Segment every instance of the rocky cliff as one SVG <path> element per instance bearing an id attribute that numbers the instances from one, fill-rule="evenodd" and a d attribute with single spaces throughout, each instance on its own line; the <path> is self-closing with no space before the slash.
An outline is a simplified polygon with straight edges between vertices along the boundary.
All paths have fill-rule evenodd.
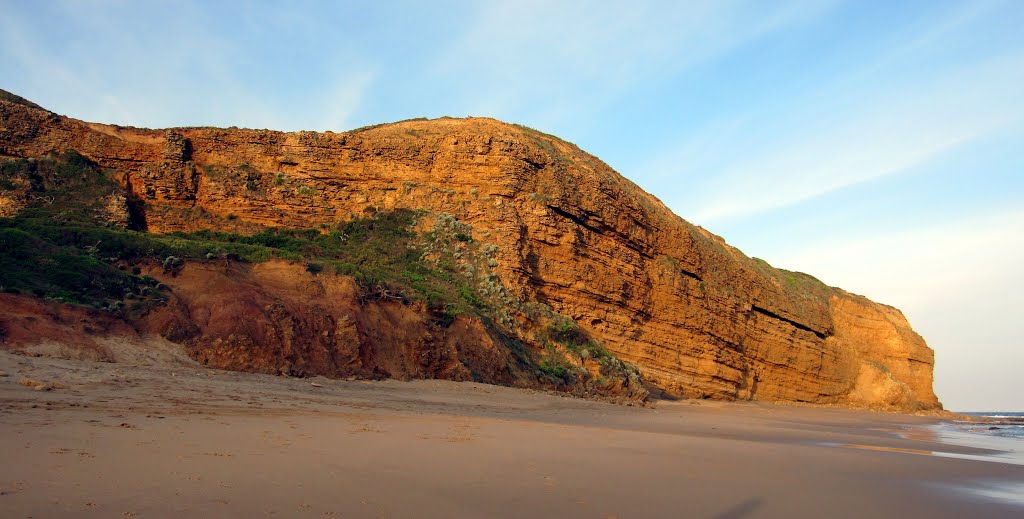
<path id="1" fill-rule="evenodd" d="M 125 190 L 123 217 L 127 224 L 153 233 L 207 229 L 250 235 L 268 227 L 331 229 L 346 221 L 402 209 L 424 210 L 423 230 L 440 214 L 464 227 L 465 239 L 486 248 L 488 270 L 511 301 L 540 304 L 577 322 L 581 332 L 627 363 L 636 366 L 649 388 L 678 397 L 763 400 L 909 409 L 940 408 L 932 389 L 933 353 L 897 310 L 822 284 L 809 275 L 777 269 L 747 256 L 718 237 L 677 217 L 668 208 L 593 156 L 560 139 L 526 128 L 484 118 L 413 120 L 335 133 L 206 128 L 140 129 L 83 122 L 54 114 L 29 104 L 0 100 L 0 158 L 39 158 L 73 149 L 109 173 Z M 278 333 L 232 328 L 206 334 L 209 341 L 192 356 L 212 365 L 244 369 L 246 364 L 285 358 L 284 349 L 309 348 L 392 375 L 400 370 L 366 348 L 365 344 L 417 344 L 406 352 L 443 359 L 428 374 L 405 369 L 401 375 L 459 378 L 460 343 L 476 335 L 471 355 L 487 357 L 496 382 L 514 378 L 478 321 L 459 320 L 461 342 L 431 335 L 413 310 L 405 317 L 391 315 L 372 341 L 368 326 L 361 326 L 363 350 L 337 351 L 330 344 L 295 344 Z M 254 295 L 309 285 L 274 285 L 288 267 L 246 266 L 246 270 L 278 271 L 274 276 L 246 276 L 253 295 L 204 307 L 272 320 L 274 304 L 282 305 L 279 317 L 298 314 L 285 308 L 293 299 Z M 190 280 L 178 294 L 173 278 L 164 279 L 181 301 L 216 297 L 216 285 L 238 276 L 197 264 L 181 274 Z M 0 216 L 14 216 L 28 202 L 22 191 L 0 191 Z M 342 280 L 334 289 L 319 285 L 316 298 L 337 298 L 357 307 L 361 304 Z M 357 333 L 338 320 L 357 311 L 329 314 L 332 334 Z M 306 366 L 315 373 L 343 375 L 334 360 Z M 178 311 L 181 322 L 213 318 Z M 512 328 L 525 321 L 512 314 L 506 324 Z M 221 315 L 219 323 L 231 323 L 232 315 Z"/>

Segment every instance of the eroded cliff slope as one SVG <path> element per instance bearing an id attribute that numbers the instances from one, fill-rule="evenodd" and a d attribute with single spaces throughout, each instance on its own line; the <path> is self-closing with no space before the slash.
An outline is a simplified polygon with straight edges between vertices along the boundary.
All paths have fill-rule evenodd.
<path id="1" fill-rule="evenodd" d="M 125 224 L 154 233 L 211 229 L 243 235 L 274 227 L 333 229 L 344 222 L 405 209 L 423 211 L 422 230 L 428 231 L 440 215 L 460 226 L 462 238 L 487 251 L 486 267 L 503 294 L 496 300 L 514 300 L 516 308 L 506 314 L 508 329 L 524 324 L 522 306 L 534 302 L 572 319 L 583 333 L 624 362 L 635 365 L 648 385 L 669 395 L 918 409 L 941 407 L 932 390 L 933 353 L 897 310 L 825 285 L 808 275 L 780 270 L 747 256 L 704 229 L 691 225 L 595 157 L 560 139 L 526 128 L 482 118 L 413 120 L 338 133 L 202 128 L 148 130 L 89 123 L 66 118 L 23 103 L 0 101 L 0 158 L 38 158 L 74 150 L 110 174 L 125 190 L 122 217 Z M 286 347 L 282 338 L 250 331 L 222 352 L 210 346 L 193 355 L 204 361 L 232 367 L 230 348 L 279 350 Z M 14 216 L 31 200 L 14 185 L 0 194 L 0 216 Z M 409 338 L 393 332 L 374 341 L 409 342 Z M 201 276 L 204 266 L 196 265 L 182 275 Z M 450 376 L 435 370 L 430 376 Z"/>

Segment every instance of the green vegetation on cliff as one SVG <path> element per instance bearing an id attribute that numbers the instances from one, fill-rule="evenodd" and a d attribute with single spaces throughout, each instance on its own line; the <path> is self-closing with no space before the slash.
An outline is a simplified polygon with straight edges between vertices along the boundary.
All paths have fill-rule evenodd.
<path id="1" fill-rule="evenodd" d="M 255 263 L 277 258 L 304 263 L 311 274 L 330 273 L 351 276 L 359 285 L 363 302 L 384 300 L 423 306 L 436 326 L 448 328 L 460 314 L 477 316 L 505 345 L 518 372 L 532 373 L 553 386 L 602 390 L 617 384 L 628 386 L 637 395 L 646 395 L 636 369 L 620 362 L 572 321 L 540 303 L 524 303 L 506 289 L 495 273 L 497 247 L 474 240 L 472 228 L 449 215 L 399 209 L 338 224 L 332 229 L 300 229 L 266 228 L 256 234 L 245 235 L 209 230 L 188 233 L 152 234 L 130 229 L 133 221 L 130 196 L 104 172 L 76 152 L 39 159 L 0 159 L 0 195 L 19 206 L 12 217 L 0 218 L 0 291 L 32 295 L 57 302 L 85 305 L 131 319 L 168 300 L 168 287 L 141 273 L 144 269 L 158 267 L 175 276 L 189 261 Z M 414 229 L 433 220 L 433 226 L 425 233 Z M 596 378 L 584 367 L 596 363 Z"/>
<path id="2" fill-rule="evenodd" d="M 411 229 L 421 215 L 412 211 L 397 211 L 350 221 L 327 233 L 312 229 L 270 229 L 248 236 L 206 230 L 192 233 L 152 234 L 127 229 L 128 213 L 111 215 L 107 205 L 113 202 L 128 206 L 118 185 L 75 152 L 38 160 L 0 160 L 0 184 L 8 191 L 22 190 L 27 204 L 12 218 L 0 218 L 0 291 L 26 293 L 63 302 L 85 304 L 103 308 L 117 308 L 114 303 L 150 284 L 131 269 L 142 261 L 157 262 L 172 273 L 189 260 L 259 262 L 274 258 L 306 262 L 309 272 L 331 271 L 356 278 L 366 297 L 424 301 L 430 308 L 445 312 L 470 311 L 481 306 L 480 300 L 459 284 L 451 269 L 435 268 L 422 260 L 421 237 Z"/>
<path id="3" fill-rule="evenodd" d="M 26 293 L 63 302 L 82 303 L 108 309 L 112 308 L 129 294 L 138 294 L 151 291 L 151 281 L 117 268 L 108 259 L 110 249 L 126 238 L 138 233 L 104 227 L 101 215 L 105 197 L 117 196 L 119 189 L 107 176 L 93 169 L 86 159 L 72 151 L 58 157 L 36 160 L 0 160 L 0 189 L 9 193 L 22 193 L 27 205 L 13 218 L 0 218 L 0 290 L 13 293 Z"/>
<path id="4" fill-rule="evenodd" d="M 552 384 L 572 386 L 589 378 L 581 366 L 586 361 L 598 362 L 607 380 L 628 379 L 640 386 L 634 369 L 622 364 L 565 317 L 538 303 L 523 303 L 507 290 L 493 271 L 497 247 L 474 240 L 472 228 L 447 214 L 429 215 L 417 211 L 398 210 L 349 221 L 329 230 L 268 228 L 250 236 L 209 230 L 188 233 L 152 234 L 130 229 L 129 201 L 118 185 L 81 155 L 72 152 L 37 160 L 0 160 L 0 182 L 10 194 L 20 194 L 26 205 L 12 218 L 0 218 L 0 291 L 28 294 L 63 303 L 82 304 L 129 318 L 167 300 L 166 287 L 141 274 L 143 265 L 158 265 L 173 275 L 191 261 L 256 263 L 275 258 L 304 262 L 309 273 L 334 273 L 354 277 L 365 301 L 384 300 L 423 304 L 437 326 L 448 327 L 459 314 L 475 315 L 501 336 L 520 369 L 532 371 Z M 413 230 L 418 222 L 433 219 L 433 226 L 425 234 Z M 542 350 L 530 354 L 523 341 L 540 345 Z"/>

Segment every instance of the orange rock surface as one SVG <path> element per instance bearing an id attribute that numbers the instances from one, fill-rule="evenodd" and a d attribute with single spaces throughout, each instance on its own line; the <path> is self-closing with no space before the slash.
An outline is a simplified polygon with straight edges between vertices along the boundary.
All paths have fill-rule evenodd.
<path id="1" fill-rule="evenodd" d="M 824 285 L 808 275 L 776 269 L 729 246 L 722 239 L 677 217 L 663 204 L 593 156 L 564 141 L 530 129 L 482 118 L 413 120 L 338 133 L 296 132 L 218 128 L 136 129 L 83 122 L 20 104 L 0 101 L 0 157 L 38 157 L 72 148 L 112 172 L 136 197 L 133 214 L 137 224 L 153 232 L 208 228 L 249 233 L 264 226 L 319 227 L 394 208 L 410 208 L 448 214 L 473 227 L 473 239 L 496 247 L 494 271 L 519 300 L 541 302 L 570 317 L 620 359 L 637 365 L 645 380 L 668 395 L 831 404 L 911 410 L 941 408 L 932 388 L 933 353 L 898 310 Z M 231 368 L 237 361 L 230 351 L 213 348 L 204 362 Z M 268 337 L 256 347 L 275 351 L 268 359 L 295 345 L 280 337 Z M 0 209 L 16 210 L 17 200 L 0 194 Z M 376 341 L 410 341 L 395 330 Z M 352 350 L 351 363 L 378 363 Z M 431 341 L 442 364 L 446 346 Z M 459 378 L 459 366 L 451 365 L 450 378 Z M 240 306 L 264 304 L 255 299 L 234 304 Z M 190 297 L 217 297 L 197 292 Z M 393 316 L 400 327 L 405 317 Z"/>

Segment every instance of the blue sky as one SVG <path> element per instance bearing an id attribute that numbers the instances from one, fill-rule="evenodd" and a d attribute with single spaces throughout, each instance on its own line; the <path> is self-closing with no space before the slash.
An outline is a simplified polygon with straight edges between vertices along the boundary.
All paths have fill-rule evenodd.
<path id="1" fill-rule="evenodd" d="M 1024 259 L 1024 1 L 759 1 L 615 2 L 609 1 L 417 2 L 0 1 L 0 86 L 63 114 L 86 120 L 150 127 L 204 125 L 336 131 L 414 117 L 479 115 L 525 124 L 575 142 L 663 200 L 680 215 L 719 234 L 738 247 L 777 266 L 810 272 L 824 281 L 901 308 L 937 353 L 936 390 L 949 409 L 1024 409 L 1024 344 L 1024 277 L 1018 271 Z"/>

